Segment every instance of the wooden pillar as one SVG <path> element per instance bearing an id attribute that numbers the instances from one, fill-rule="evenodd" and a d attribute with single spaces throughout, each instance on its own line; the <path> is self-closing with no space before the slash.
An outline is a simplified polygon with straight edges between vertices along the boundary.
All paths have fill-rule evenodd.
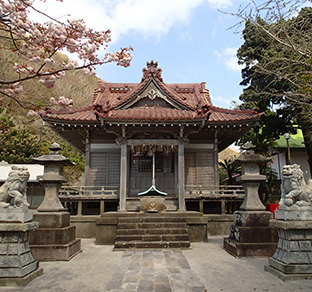
<path id="1" fill-rule="evenodd" d="M 126 211 L 126 202 L 127 182 L 127 143 L 123 143 L 122 145 L 121 143 L 121 156 L 120 175 L 120 182 L 119 207 L 119 211 Z"/>
<path id="2" fill-rule="evenodd" d="M 89 135 L 89 131 L 88 129 L 86 133 L 87 137 L 86 140 L 85 157 L 85 164 L 84 181 L 84 185 L 87 186 L 89 185 L 89 181 L 90 163 L 90 142 Z"/>
<path id="3" fill-rule="evenodd" d="M 100 203 L 100 214 L 105 212 L 105 204 L 104 200 L 101 200 Z"/>
<path id="4" fill-rule="evenodd" d="M 215 176 L 214 174 L 215 185 L 218 186 L 219 186 L 219 176 L 218 159 L 218 131 L 216 130 L 214 134 L 215 134 L 214 141 L 214 170 Z"/>
<path id="5" fill-rule="evenodd" d="M 204 202 L 202 197 L 199 201 L 199 212 L 204 213 Z"/>
<path id="6" fill-rule="evenodd" d="M 221 214 L 225 214 L 226 212 L 226 203 L 225 198 L 221 198 Z"/>
<path id="7" fill-rule="evenodd" d="M 77 202 L 77 206 L 78 204 L 77 209 L 77 216 L 82 216 L 82 201 L 81 200 Z"/>
<path id="8" fill-rule="evenodd" d="M 184 145 L 183 141 L 180 140 L 178 146 L 178 205 L 179 211 L 184 211 L 186 210 L 185 203 L 185 169 L 184 150 Z"/>

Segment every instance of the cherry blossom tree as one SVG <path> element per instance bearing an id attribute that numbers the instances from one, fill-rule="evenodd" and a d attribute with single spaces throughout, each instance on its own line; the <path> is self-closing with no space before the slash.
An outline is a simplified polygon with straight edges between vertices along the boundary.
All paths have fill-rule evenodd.
<path id="1" fill-rule="evenodd" d="M 10 64 L 14 69 L 16 73 L 13 78 L 0 80 L 0 101 L 6 97 L 15 101 L 21 106 L 33 110 L 30 112 L 35 113 L 42 109 L 43 105 L 39 105 L 24 101 L 19 98 L 19 94 L 23 93 L 23 82 L 33 79 L 38 80 L 41 84 L 47 88 L 52 88 L 57 80 L 61 78 L 70 70 L 83 70 L 88 74 L 93 75 L 96 65 L 101 65 L 112 62 L 125 67 L 129 66 L 132 58 L 131 51 L 131 47 L 121 49 L 117 52 L 105 52 L 104 56 L 100 57 L 100 49 L 106 50 L 111 38 L 111 33 L 109 30 L 105 31 L 96 31 L 86 26 L 85 22 L 81 19 L 69 19 L 65 22 L 60 21 L 35 8 L 35 0 L 0 0 L 0 39 L 1 43 L 0 50 L 10 50 L 17 54 L 20 61 Z M 59 51 L 77 54 L 79 62 L 69 60 L 60 64 L 56 64 L 54 57 Z M 70 107 L 73 101 L 64 97 L 51 98 L 50 104 L 55 105 L 59 105 L 64 108 Z M 30 17 L 30 12 L 38 13 L 46 18 L 46 22 L 42 23 L 33 21 Z M 45 2 L 47 0 L 36 0 Z M 53 0 L 58 1 L 62 2 L 62 0 Z"/>

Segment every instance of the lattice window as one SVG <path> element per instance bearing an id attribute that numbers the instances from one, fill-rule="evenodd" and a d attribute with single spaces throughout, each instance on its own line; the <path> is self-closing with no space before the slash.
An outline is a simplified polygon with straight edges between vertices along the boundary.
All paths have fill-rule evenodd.
<path id="1" fill-rule="evenodd" d="M 147 153 L 130 153 L 132 154 L 131 157 L 132 157 L 131 162 L 131 173 L 143 173 L 152 172 L 152 157 L 147 155 Z"/>
<path id="2" fill-rule="evenodd" d="M 156 152 L 156 172 L 174 173 L 174 157 L 173 153 L 169 153 L 167 154 L 159 152 Z"/>
<path id="3" fill-rule="evenodd" d="M 138 153 L 131 153 L 131 173 L 145 173 L 152 172 L 153 162 L 152 156 L 147 155 L 147 152 L 139 152 L 141 153 L 136 152 Z M 155 157 L 155 169 L 157 173 L 163 173 L 161 172 L 169 173 L 173 173 L 174 171 L 174 154 L 172 153 L 167 154 L 159 152 L 156 152 Z"/>

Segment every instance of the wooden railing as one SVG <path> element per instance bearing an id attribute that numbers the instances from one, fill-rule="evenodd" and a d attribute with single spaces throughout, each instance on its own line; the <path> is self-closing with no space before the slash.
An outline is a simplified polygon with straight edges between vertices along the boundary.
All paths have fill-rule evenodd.
<path id="1" fill-rule="evenodd" d="M 204 197 L 217 198 L 231 197 L 238 198 L 244 198 L 245 192 L 242 185 L 222 185 L 218 186 L 192 185 L 186 185 L 185 192 L 185 196 L 188 198 Z M 61 198 L 71 197 L 90 198 L 104 198 L 111 197 L 117 198 L 119 195 L 119 186 L 62 186 L 59 193 Z"/>
<path id="2" fill-rule="evenodd" d="M 245 194 L 245 193 L 244 189 L 242 185 L 223 185 L 215 186 L 209 185 L 211 186 L 205 185 L 186 185 L 185 192 L 186 199 L 187 198 L 205 197 L 210 198 L 244 198 Z"/>
<path id="3" fill-rule="evenodd" d="M 60 198 L 67 198 L 71 197 L 78 198 L 109 198 L 117 198 L 119 194 L 119 186 L 62 186 L 59 192 Z"/>
<path id="4" fill-rule="evenodd" d="M 219 201 L 221 204 L 221 214 L 233 213 L 241 203 L 245 195 L 244 188 L 240 185 L 222 185 L 218 186 L 192 185 L 186 185 L 185 192 L 185 200 L 197 202 L 199 211 L 203 213 L 204 212 L 205 202 L 209 204 L 209 201 Z M 99 212 L 102 213 L 105 211 L 105 202 L 113 200 L 116 201 L 119 197 L 119 186 L 62 186 L 59 192 L 61 201 L 70 209 L 75 208 L 75 213 L 79 216 L 83 214 L 83 202 L 95 201 L 100 203 L 100 208 Z"/>

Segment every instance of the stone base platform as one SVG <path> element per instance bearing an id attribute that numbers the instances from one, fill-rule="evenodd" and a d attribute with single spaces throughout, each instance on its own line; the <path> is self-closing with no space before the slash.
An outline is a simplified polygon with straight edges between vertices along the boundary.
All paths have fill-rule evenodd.
<path id="1" fill-rule="evenodd" d="M 31 250 L 33 255 L 35 259 L 42 261 L 68 261 L 72 259 L 72 258 L 82 251 L 81 248 L 81 241 L 80 239 L 76 239 L 72 241 L 65 244 L 55 244 L 35 245 L 31 245 Z"/>
<path id="2" fill-rule="evenodd" d="M 34 214 L 34 220 L 39 222 L 39 228 L 30 233 L 30 247 L 34 257 L 40 261 L 68 261 L 81 251 L 81 240 L 76 238 L 74 226 L 69 226 L 70 220 L 70 214 L 66 212 L 46 212 L 38 213 L 40 212 Z"/>
<path id="3" fill-rule="evenodd" d="M 272 216 L 272 212 L 262 211 L 236 211 L 234 215 L 234 225 L 231 225 L 229 229 L 230 233 L 228 238 L 224 238 L 224 249 L 234 256 L 238 257 L 251 256 L 256 256 L 260 257 L 265 256 L 272 256 L 276 250 L 277 242 L 277 231 L 273 228 L 269 227 L 269 221 Z"/>
<path id="4" fill-rule="evenodd" d="M 20 287 L 24 287 L 34 279 L 43 274 L 43 270 L 42 268 L 38 268 L 38 269 L 28 274 L 23 277 L 17 278 L 0 278 L 0 287 L 11 286 Z"/>
<path id="5" fill-rule="evenodd" d="M 0 223 L 0 236 L 1 240 L 0 245 L 0 286 L 24 286 L 37 276 L 41 275 L 43 271 L 39 268 L 39 264 L 33 256 L 29 247 L 29 233 L 34 229 L 38 227 L 38 222 L 29 222 L 25 223 Z"/>
<path id="6" fill-rule="evenodd" d="M 258 257 L 265 257 L 273 255 L 276 249 L 276 243 L 243 243 L 237 242 L 237 241 L 230 238 L 225 238 L 223 244 L 224 247 L 227 252 L 236 257 L 245 257 L 249 256 Z"/>
<path id="7" fill-rule="evenodd" d="M 264 270 L 271 273 L 272 274 L 279 278 L 283 281 L 286 282 L 286 281 L 303 280 L 312 280 L 312 274 L 306 274 L 302 273 L 298 274 L 295 273 L 291 274 L 286 274 L 275 268 L 271 266 L 264 266 Z"/>
<path id="8" fill-rule="evenodd" d="M 284 281 L 299 279 L 312 279 L 312 228 L 311 230 L 312 220 L 292 220 L 288 221 L 284 220 L 273 220 L 269 223 L 278 229 L 278 237 L 279 237 L 276 251 L 271 259 L 269 259 L 269 265 L 265 267 L 265 270 L 274 274 Z"/>
<path id="9" fill-rule="evenodd" d="M 13 207 L 11 206 L 6 208 L 0 207 L 0 221 L 3 222 L 14 222 L 25 223 L 31 221 L 33 217 L 33 215 L 31 211 L 29 211 L 28 207 L 24 206 L 25 207 Z"/>

